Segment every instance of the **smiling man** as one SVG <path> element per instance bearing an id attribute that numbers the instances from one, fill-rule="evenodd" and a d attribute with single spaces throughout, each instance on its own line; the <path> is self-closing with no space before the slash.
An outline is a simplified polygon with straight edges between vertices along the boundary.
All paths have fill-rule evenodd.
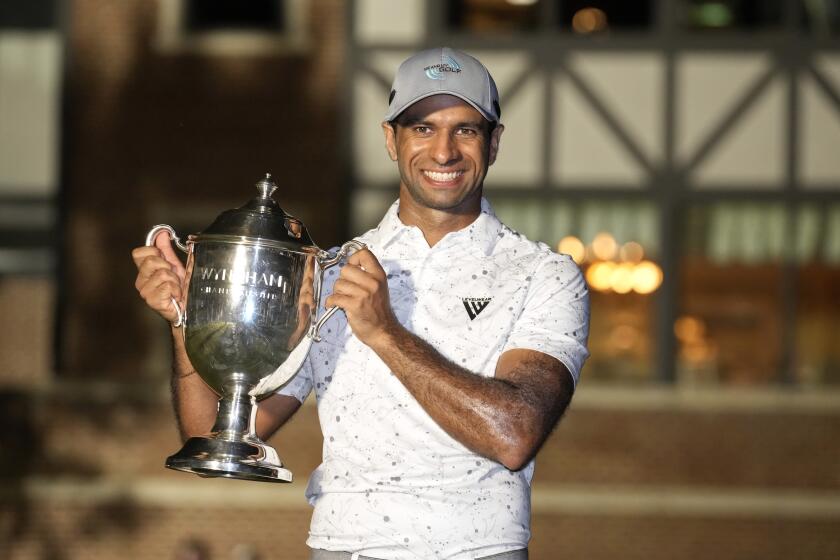
<path id="1" fill-rule="evenodd" d="M 589 311 L 587 286 L 573 260 L 502 225 L 483 196 L 483 181 L 498 152 L 503 129 L 496 85 L 484 65 L 467 54 L 446 48 L 423 51 L 406 60 L 397 71 L 383 128 L 387 152 L 400 169 L 399 197 L 376 228 L 359 237 L 369 249 L 353 254 L 339 273 L 330 268 L 324 281 L 325 305 L 343 309 L 323 330 L 300 373 L 277 394 L 261 402 L 257 421 L 260 437 L 270 437 L 314 390 L 324 439 L 323 460 L 310 479 L 306 494 L 314 509 L 308 542 L 314 560 L 525 559 L 530 535 L 530 486 L 536 454 L 568 405 L 586 356 Z M 163 316 L 174 320 L 169 297 L 180 297 L 183 271 L 165 239 L 157 247 L 135 250 L 140 294 Z M 175 402 L 185 437 L 206 432 L 214 419 L 216 399 L 194 372 L 176 335 Z"/>
<path id="2" fill-rule="evenodd" d="M 416 101 L 393 119 L 383 123 L 387 149 L 392 160 L 398 163 L 400 175 L 400 216 L 404 223 L 413 223 L 423 231 L 430 245 L 434 245 L 443 235 L 469 225 L 480 213 L 483 181 L 489 167 L 495 159 L 503 126 L 485 119 L 477 110 L 457 96 L 441 93 Z"/>
<path id="3" fill-rule="evenodd" d="M 496 85 L 486 68 L 470 55 L 450 49 L 433 49 L 416 54 L 400 65 L 392 88 L 389 110 L 382 125 L 388 155 L 397 163 L 400 177 L 399 197 L 377 228 L 360 237 L 370 250 L 354 254 L 335 281 L 326 280 L 327 305 L 338 305 L 346 312 L 322 344 L 314 346 L 307 369 L 284 392 L 301 399 L 314 387 L 324 436 L 324 460 L 311 479 L 307 494 L 315 507 L 309 541 L 316 559 L 363 557 L 390 559 L 527 558 L 530 515 L 530 486 L 534 456 L 568 404 L 587 353 L 588 298 L 585 284 L 574 261 L 503 226 L 482 196 L 484 178 L 497 156 L 503 131 Z"/>

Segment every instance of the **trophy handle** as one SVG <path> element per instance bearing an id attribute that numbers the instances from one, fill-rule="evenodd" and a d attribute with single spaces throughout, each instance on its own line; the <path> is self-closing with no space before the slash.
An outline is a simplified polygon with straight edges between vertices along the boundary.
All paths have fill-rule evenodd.
<path id="1" fill-rule="evenodd" d="M 332 257 L 319 262 L 322 271 L 333 266 L 354 252 L 366 249 L 366 245 L 356 240 L 350 240 L 342 245 L 338 252 Z M 320 342 L 321 338 L 319 332 L 323 326 L 339 309 L 336 305 L 325 311 L 325 314 L 311 327 L 307 335 L 315 342 Z"/>
<path id="2" fill-rule="evenodd" d="M 171 226 L 164 224 L 160 224 L 153 227 L 147 234 L 145 245 L 148 246 L 154 246 L 157 235 L 162 231 L 166 231 L 169 233 L 170 241 L 174 243 L 179 249 L 188 254 L 188 249 L 181 241 L 175 231 Z M 172 325 L 177 328 L 183 326 L 184 315 L 180 305 L 174 297 L 170 299 L 176 311 L 177 319 Z"/>

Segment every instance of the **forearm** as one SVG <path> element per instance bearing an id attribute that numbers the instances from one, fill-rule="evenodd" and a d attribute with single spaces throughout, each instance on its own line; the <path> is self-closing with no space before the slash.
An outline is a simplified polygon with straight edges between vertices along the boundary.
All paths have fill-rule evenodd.
<path id="1" fill-rule="evenodd" d="M 194 369 L 187 355 L 182 333 L 180 328 L 172 328 L 173 346 L 173 370 L 171 384 L 173 405 L 180 434 L 183 440 L 193 436 L 205 434 L 209 432 L 213 426 L 218 408 L 218 397 L 201 378 Z"/>
<path id="2" fill-rule="evenodd" d="M 533 456 L 548 435 L 571 398 L 572 382 L 568 370 L 559 360 L 537 351 L 521 349 L 505 352 L 499 358 L 493 379 L 482 377 L 447 360 L 430 345 L 404 328 L 397 319 L 391 307 L 386 273 L 372 253 L 362 250 L 350 256 L 325 303 L 343 309 L 354 335 L 378 355 L 430 416 L 451 436 L 475 452 L 502 463 L 511 470 L 522 468 Z"/>
<path id="3" fill-rule="evenodd" d="M 480 376 L 449 361 L 423 340 L 401 327 L 389 331 L 388 336 L 375 344 L 374 350 L 432 418 L 449 434 L 474 452 L 497 461 L 514 470 L 523 467 L 537 450 L 565 407 L 547 406 L 541 399 L 537 388 L 530 384 Z"/>

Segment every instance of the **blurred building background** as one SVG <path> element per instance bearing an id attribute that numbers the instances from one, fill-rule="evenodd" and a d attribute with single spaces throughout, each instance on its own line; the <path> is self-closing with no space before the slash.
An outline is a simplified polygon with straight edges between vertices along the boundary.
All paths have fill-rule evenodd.
<path id="1" fill-rule="evenodd" d="M 375 224 L 396 195 L 397 175 L 383 148 L 379 124 L 395 67 L 410 51 L 442 44 L 468 50 L 487 64 L 500 86 L 505 127 L 500 156 L 487 179 L 487 195 L 503 221 L 575 257 L 592 287 L 591 357 L 572 407 L 538 458 L 534 490 L 532 558 L 839 558 L 840 546 L 840 0 L 248 0 L 4 0 L 0 7 L 0 383 L 0 558 L 57 560 L 129 558 L 304 559 L 310 511 L 302 495 L 307 476 L 319 462 L 321 440 L 314 407 L 309 402 L 272 442 L 297 478 L 291 486 L 208 480 L 164 470 L 163 459 L 179 447 L 168 399 L 169 345 L 166 327 L 136 297 L 130 251 L 153 224 L 167 222 L 184 234 L 199 231 L 224 209 L 242 204 L 263 172 L 275 174 L 283 207 L 303 220 L 321 247 L 333 246 Z"/>

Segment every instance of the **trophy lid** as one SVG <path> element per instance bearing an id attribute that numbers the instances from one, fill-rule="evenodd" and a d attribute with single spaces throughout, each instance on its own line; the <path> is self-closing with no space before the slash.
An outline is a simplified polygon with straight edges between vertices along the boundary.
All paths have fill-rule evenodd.
<path id="1" fill-rule="evenodd" d="M 278 187 L 273 181 L 270 174 L 266 173 L 265 177 L 256 184 L 259 194 L 241 207 L 228 210 L 221 213 L 212 224 L 197 236 L 197 242 L 203 238 L 220 236 L 240 238 L 244 237 L 269 241 L 290 249 L 317 248 L 309 235 L 305 226 L 301 221 L 285 212 L 271 196 Z"/>

